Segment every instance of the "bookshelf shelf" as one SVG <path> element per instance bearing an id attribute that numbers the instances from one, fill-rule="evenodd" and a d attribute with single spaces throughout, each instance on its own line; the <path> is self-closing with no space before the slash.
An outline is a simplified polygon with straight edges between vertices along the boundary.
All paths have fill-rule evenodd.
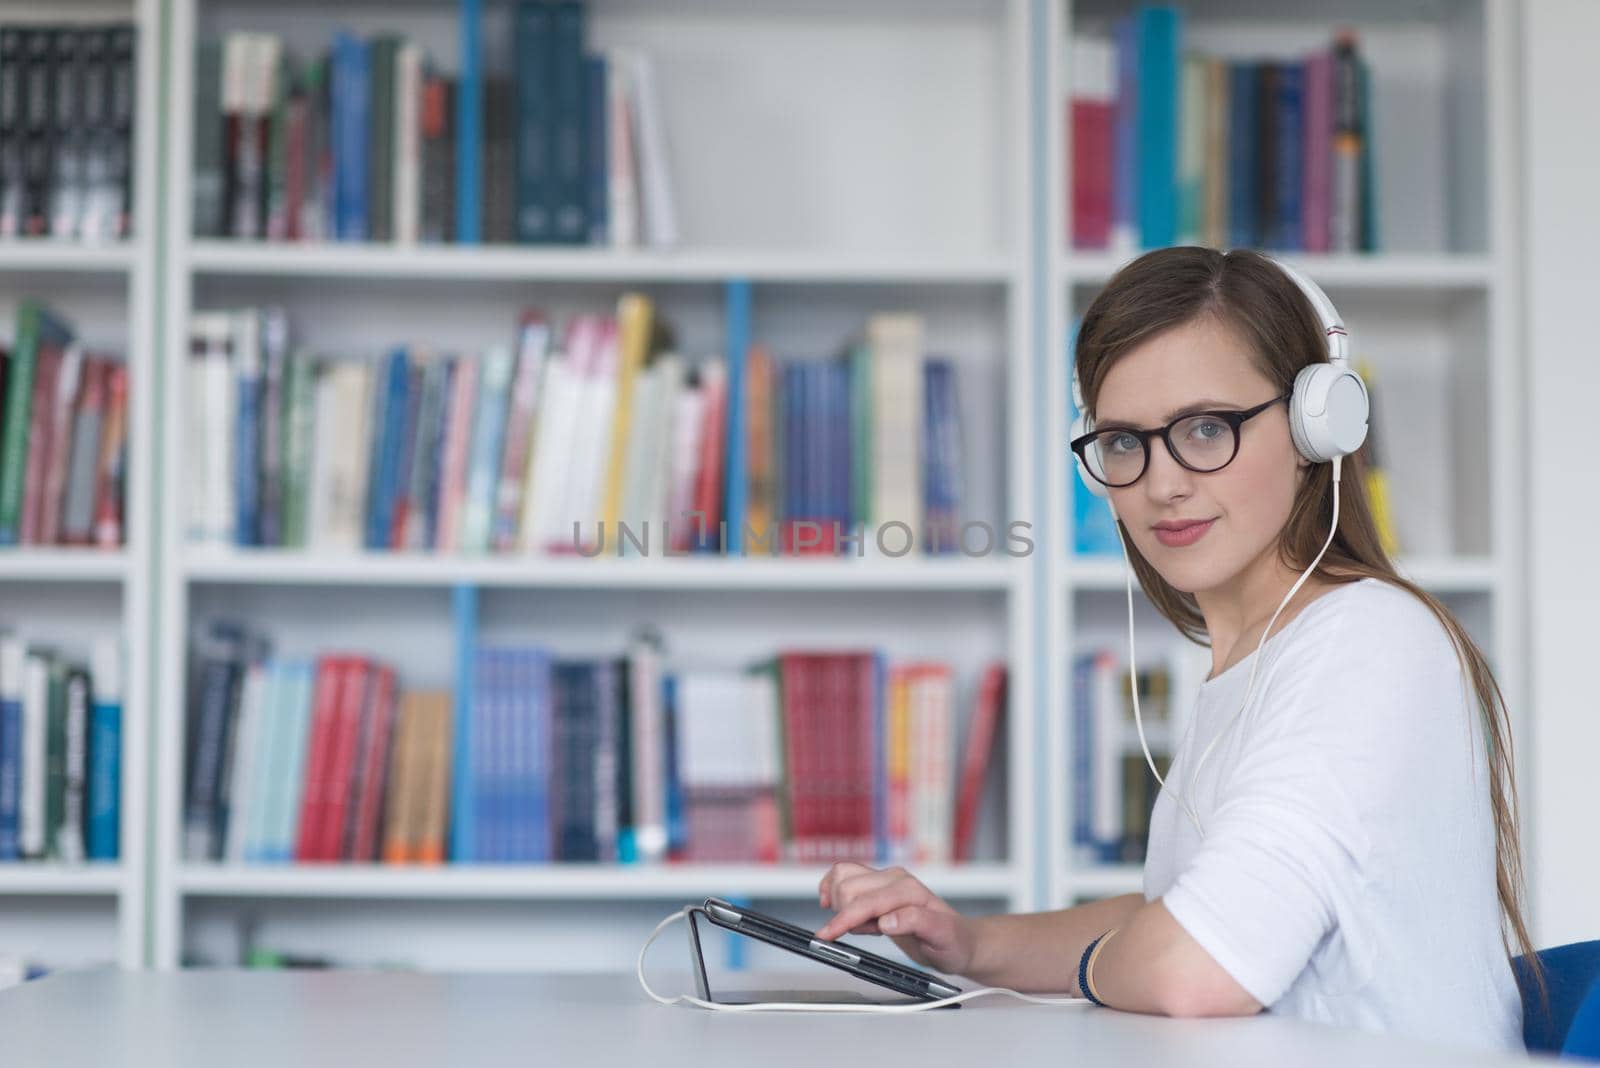
<path id="1" fill-rule="evenodd" d="M 120 865 L 69 866 L 56 864 L 21 863 L 0 865 L 0 896 L 101 896 L 118 895 L 124 890 L 128 877 L 126 869 Z"/>
<path id="2" fill-rule="evenodd" d="M 1285 255 L 1281 258 L 1300 269 L 1326 288 L 1345 291 L 1406 289 L 1429 291 L 1469 291 L 1486 289 L 1495 282 L 1498 266 L 1492 258 L 1481 254 L 1445 254 L 1437 255 L 1396 253 L 1364 255 Z M 1134 256 L 1099 252 L 1071 252 L 1064 257 L 1062 275 L 1068 287 L 1102 286 L 1119 267 Z"/>
<path id="3" fill-rule="evenodd" d="M 0 273 L 33 272 L 71 272 L 77 274 L 122 274 L 132 269 L 141 254 L 137 243 L 93 244 L 50 240 L 0 239 Z"/>
<path id="4" fill-rule="evenodd" d="M 1006 590 L 1025 573 L 1011 561 L 958 560 L 712 559 L 685 558 L 636 560 L 528 557 L 456 557 L 427 554 L 366 552 L 322 554 L 222 549 L 190 552 L 185 556 L 184 572 L 190 583 L 376 586 L 447 586 L 461 584 L 509 588 L 832 590 Z"/>
<path id="5" fill-rule="evenodd" d="M 1019 268 L 1016 261 L 997 254 L 960 257 L 743 252 L 687 249 L 680 251 L 616 251 L 608 249 L 358 244 L 283 245 L 219 240 L 193 240 L 189 245 L 189 265 L 196 274 L 269 277 L 323 277 L 469 281 L 482 280 L 634 282 L 718 282 L 732 278 L 760 282 L 828 282 L 1005 284 Z"/>
<path id="6" fill-rule="evenodd" d="M 60 548 L 8 548 L 0 551 L 0 582 L 18 582 L 107 583 L 120 582 L 126 577 L 129 559 L 125 550 L 111 550 Z"/>
<path id="7" fill-rule="evenodd" d="M 1492 557 L 1416 557 L 1397 560 L 1396 565 L 1401 574 L 1434 593 L 1492 593 L 1498 580 L 1498 565 Z M 1069 589 L 1096 592 L 1122 592 L 1125 588 L 1124 563 L 1120 557 L 1085 556 L 1067 559 L 1058 569 L 1058 579 Z M 1138 592 L 1138 581 L 1135 577 L 1135 591 Z"/>
<path id="8" fill-rule="evenodd" d="M 412 869 L 329 865 L 315 868 L 264 868 L 190 865 L 182 869 L 178 883 L 183 894 L 194 897 L 441 899 L 642 899 L 739 895 L 791 898 L 813 897 L 825 865 L 796 868 L 773 865 L 692 865 L 638 866 L 573 864 L 541 866 L 477 866 Z M 1011 898 L 1019 887 L 1018 871 L 1004 864 L 977 864 L 972 866 L 919 869 L 917 873 L 936 893 L 960 897 Z"/>

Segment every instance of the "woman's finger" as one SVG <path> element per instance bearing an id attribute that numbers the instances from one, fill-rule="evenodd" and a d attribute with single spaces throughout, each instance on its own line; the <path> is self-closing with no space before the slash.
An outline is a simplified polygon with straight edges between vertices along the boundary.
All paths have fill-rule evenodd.
<path id="1" fill-rule="evenodd" d="M 921 904 L 926 891 L 915 879 L 899 878 L 888 885 L 858 896 L 815 933 L 818 938 L 824 940 L 833 939 L 869 921 L 874 921 L 889 911 L 907 905 Z"/>
<path id="2" fill-rule="evenodd" d="M 833 864 L 824 874 L 818 885 L 819 903 L 823 908 L 832 908 L 836 899 L 836 887 L 840 880 L 858 874 L 875 871 L 866 865 L 855 862 L 841 861 Z"/>
<path id="3" fill-rule="evenodd" d="M 903 869 L 896 867 L 882 870 L 868 870 L 861 873 L 849 875 L 836 881 L 830 892 L 831 906 L 837 910 L 847 907 L 854 901 L 865 893 L 880 889 L 897 881 L 911 878 Z"/>

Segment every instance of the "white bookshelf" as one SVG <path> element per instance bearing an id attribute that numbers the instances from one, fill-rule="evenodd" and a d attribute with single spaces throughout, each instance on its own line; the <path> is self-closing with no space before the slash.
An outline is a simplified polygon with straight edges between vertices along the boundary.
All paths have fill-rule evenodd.
<path id="1" fill-rule="evenodd" d="M 86 660 L 94 639 L 118 636 L 123 648 L 120 861 L 71 865 L 26 862 L 0 864 L 0 947 L 49 968 L 114 962 L 123 967 L 140 967 L 145 957 L 147 749 L 153 604 L 150 562 L 155 473 L 152 427 L 156 419 L 153 332 L 157 285 L 156 211 L 160 0 L 65 0 L 7 5 L 0 22 L 59 24 L 129 20 L 137 26 L 134 170 L 134 235 L 127 241 L 87 243 L 45 238 L 0 240 L 0 317 L 9 336 L 19 301 L 36 296 L 64 314 L 89 349 L 123 354 L 129 371 L 129 414 L 125 495 L 125 545 L 119 550 L 19 547 L 0 550 L 0 627 Z"/>
<path id="2" fill-rule="evenodd" d="M 605 311 L 626 287 L 650 294 L 690 357 L 721 351 L 726 282 L 753 285 L 753 334 L 781 358 L 829 355 L 876 310 L 907 309 L 924 315 L 929 348 L 990 379 L 994 408 L 983 417 L 996 448 L 987 518 L 1032 519 L 1031 314 L 1034 296 L 1026 205 L 1028 178 L 1028 0 L 764 0 L 753 5 L 701 0 L 665 5 L 595 0 L 588 7 L 591 46 L 637 45 L 655 58 L 684 239 L 675 250 L 467 246 L 287 245 L 190 238 L 193 51 L 198 40 L 237 28 L 278 32 L 303 55 L 342 26 L 364 34 L 393 28 L 414 37 L 445 70 L 456 69 L 456 3 L 314 5 L 253 0 L 170 0 L 170 91 L 162 393 L 166 412 L 186 411 L 182 365 L 192 310 L 276 303 L 287 307 L 296 338 L 321 351 L 366 354 L 399 340 L 449 344 L 467 352 L 508 336 L 518 308 L 539 306 L 560 326 L 575 311 Z M 737 895 L 822 917 L 814 898 L 823 865 L 476 865 L 420 870 L 361 865 L 259 867 L 187 862 L 180 854 L 187 640 L 197 622 L 228 614 L 257 626 L 288 656 L 339 645 L 368 651 L 400 666 L 403 686 L 447 686 L 453 669 L 452 591 L 475 586 L 480 641 L 540 643 L 572 656 L 616 653 L 635 620 L 661 627 L 677 664 L 736 666 L 785 648 L 882 646 L 893 660 L 924 655 L 953 663 L 965 698 L 988 659 L 1005 658 L 1012 679 L 1002 789 L 981 832 L 978 861 L 922 873 L 936 890 L 978 910 L 1032 908 L 1040 878 L 1034 805 L 1036 570 L 1034 558 L 604 559 L 215 549 L 184 542 L 184 499 L 173 479 L 163 501 L 151 964 L 166 969 L 193 955 L 229 961 L 241 924 L 253 924 L 264 945 L 358 962 L 394 959 L 432 968 L 569 966 L 578 923 L 604 930 L 590 966 L 627 967 L 656 920 L 695 897 Z M 160 448 L 167 471 L 183 471 L 182 419 L 165 421 Z"/>
<path id="3" fill-rule="evenodd" d="M 1517 331 L 1520 268 L 1514 223 L 1517 203 L 1512 59 L 1516 44 L 1513 4 L 1498 0 L 1447 5 L 1290 2 L 1268 6 L 1243 0 L 1210 0 L 1184 5 L 1184 47 L 1233 58 L 1288 57 L 1328 43 L 1339 25 L 1354 25 L 1374 77 L 1380 239 L 1386 251 L 1368 255 L 1286 255 L 1328 291 L 1352 331 L 1353 357 L 1374 362 L 1377 427 L 1390 475 L 1402 548 L 1399 570 L 1444 600 L 1466 625 L 1493 665 L 1520 740 L 1530 727 L 1524 675 L 1522 508 L 1515 444 L 1521 440 Z M 1077 478 L 1068 448 L 1069 327 L 1116 268 L 1135 254 L 1075 251 L 1065 239 L 1063 107 L 1070 85 L 1064 46 L 1074 31 L 1108 33 L 1112 18 L 1132 5 L 1066 0 L 1047 4 L 1048 69 L 1043 80 L 1051 111 L 1046 157 L 1048 294 L 1041 451 L 1047 484 L 1041 512 L 1056 521 L 1047 533 L 1045 627 L 1040 647 L 1049 667 L 1044 693 L 1049 779 L 1045 787 L 1052 905 L 1143 889 L 1139 867 L 1074 864 L 1071 846 L 1071 656 L 1090 647 L 1110 647 L 1126 672 L 1126 601 L 1122 557 L 1072 557 L 1070 482 Z M 1154 664 L 1184 640 L 1150 606 L 1134 581 L 1140 666 Z"/>

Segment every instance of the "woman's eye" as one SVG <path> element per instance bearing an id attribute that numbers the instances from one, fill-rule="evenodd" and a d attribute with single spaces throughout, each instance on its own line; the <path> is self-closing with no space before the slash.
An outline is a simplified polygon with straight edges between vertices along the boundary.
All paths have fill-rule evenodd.
<path id="1" fill-rule="evenodd" d="M 1139 447 L 1139 440 L 1130 434 L 1119 434 L 1110 438 L 1106 445 L 1109 452 L 1116 453 L 1125 453 L 1133 451 Z"/>
<path id="2" fill-rule="evenodd" d="M 1217 420 L 1209 419 L 1198 422 L 1192 429 L 1192 434 L 1203 441 L 1215 441 L 1227 432 L 1227 425 Z"/>

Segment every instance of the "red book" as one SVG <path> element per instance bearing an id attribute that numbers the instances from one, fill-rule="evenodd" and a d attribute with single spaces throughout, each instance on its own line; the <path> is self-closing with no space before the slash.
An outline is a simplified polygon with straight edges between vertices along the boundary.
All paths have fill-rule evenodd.
<path id="1" fill-rule="evenodd" d="M 42 347 L 38 353 L 29 412 L 22 515 L 19 542 L 25 545 L 38 544 L 39 521 L 46 475 L 56 381 L 62 357 L 61 349 Z"/>
<path id="2" fill-rule="evenodd" d="M 304 94 L 296 94 L 287 100 L 285 110 L 285 131 L 284 190 L 285 212 L 282 221 L 283 233 L 269 236 L 295 241 L 304 237 L 301 224 L 308 176 L 308 131 L 309 103 Z"/>
<path id="3" fill-rule="evenodd" d="M 295 854 L 296 862 L 320 860 L 320 836 L 327 796 L 326 783 L 334 736 L 334 728 L 340 705 L 340 686 L 344 678 L 343 657 L 325 656 L 318 660 L 312 702 L 312 719 Z"/>
<path id="4" fill-rule="evenodd" d="M 725 365 L 717 361 L 707 366 L 703 376 L 704 389 L 703 428 L 693 507 L 700 514 L 702 526 L 693 532 L 700 541 L 696 548 L 712 551 L 721 551 L 720 525 L 722 518 L 723 445 L 725 434 L 725 415 L 727 388 Z"/>
<path id="5" fill-rule="evenodd" d="M 797 653 L 780 654 L 780 675 L 784 713 L 785 742 L 791 824 L 790 859 L 801 864 L 814 860 L 812 845 L 814 830 L 813 785 L 810 756 L 811 731 L 809 722 L 810 706 L 805 684 L 809 656 Z"/>
<path id="6" fill-rule="evenodd" d="M 1073 98 L 1070 104 L 1070 132 L 1072 151 L 1071 198 L 1071 236 L 1074 247 L 1082 249 L 1103 249 L 1109 246 L 1113 211 L 1113 158 L 1114 104 L 1103 100 L 1088 98 Z"/>
<path id="7" fill-rule="evenodd" d="M 112 363 L 106 367 L 106 399 L 99 446 L 94 495 L 94 540 L 101 548 L 113 548 L 121 545 L 123 528 L 123 478 L 127 422 L 128 376 L 126 367 L 119 363 Z"/>
<path id="8" fill-rule="evenodd" d="M 345 829 L 367 694 L 370 668 L 366 661 L 357 657 L 344 659 L 343 674 L 332 733 L 331 752 L 324 779 L 325 799 L 321 822 L 317 832 L 317 858 L 332 861 L 341 859 Z"/>
<path id="9" fill-rule="evenodd" d="M 876 656 L 869 652 L 856 654 L 854 695 L 857 719 L 854 726 L 852 751 L 854 766 L 852 781 L 854 788 L 853 812 L 857 854 L 864 862 L 871 863 L 877 861 L 876 848 L 874 800 L 876 772 L 873 757 L 879 731 L 877 711 L 878 697 Z"/>
<path id="10" fill-rule="evenodd" d="M 70 350 L 63 355 L 57 371 L 56 386 L 51 402 L 55 408 L 49 419 L 49 440 L 42 495 L 38 505 L 37 537 L 40 544 L 53 545 L 60 541 L 61 523 L 75 423 L 78 416 L 87 361 L 80 350 Z"/>
<path id="11" fill-rule="evenodd" d="M 386 666 L 377 666 L 372 673 L 369 694 L 370 725 L 364 736 L 364 747 L 360 755 L 359 796 L 356 800 L 354 837 L 350 851 L 350 859 L 360 861 L 378 860 L 378 829 L 389 754 L 396 696 L 394 670 Z"/>
<path id="12" fill-rule="evenodd" d="M 954 825 L 952 860 L 957 863 L 970 861 L 979 803 L 999 721 L 1005 703 L 1006 669 L 1003 663 L 993 663 L 988 668 L 981 682 L 963 759 Z"/>

